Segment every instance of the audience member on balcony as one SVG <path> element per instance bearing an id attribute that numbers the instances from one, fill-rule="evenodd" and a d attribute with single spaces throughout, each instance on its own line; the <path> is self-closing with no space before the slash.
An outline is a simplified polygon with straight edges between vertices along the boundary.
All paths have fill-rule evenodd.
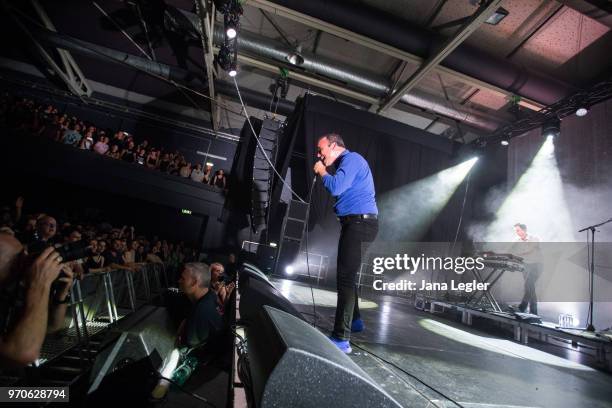
<path id="1" fill-rule="evenodd" d="M 204 178 L 204 173 L 201 168 L 201 166 L 200 164 L 196 164 L 195 168 L 192 171 L 190 176 L 192 180 L 198 182 L 202 182 Z"/>
<path id="2" fill-rule="evenodd" d="M 136 158 L 136 163 L 143 165 L 145 164 L 146 156 L 146 151 L 144 148 L 140 147 L 138 149 L 137 147 Z"/>
<path id="3" fill-rule="evenodd" d="M 179 173 L 180 176 L 184 178 L 186 178 L 190 177 L 191 173 L 191 163 L 184 163 L 181 167 Z"/>
<path id="4" fill-rule="evenodd" d="M 126 146 L 125 141 L 125 133 L 122 131 L 116 131 L 110 143 L 112 145 L 117 145 L 119 149 L 119 150 L 123 150 Z"/>
<path id="5" fill-rule="evenodd" d="M 108 142 L 109 141 L 108 137 L 101 135 L 99 141 L 94 144 L 93 150 L 97 153 L 103 155 L 107 153 L 109 149 Z"/>
<path id="6" fill-rule="evenodd" d="M 213 177 L 213 173 L 212 169 L 213 167 L 211 163 L 206 163 L 204 172 L 203 177 L 203 182 L 210 185 Z"/>
<path id="7" fill-rule="evenodd" d="M 127 147 L 123 150 L 121 158 L 124 161 L 132 163 L 136 161 L 135 147 L 134 142 L 130 140 L 130 141 L 127 142 Z"/>
<path id="8" fill-rule="evenodd" d="M 73 122 L 64 133 L 62 137 L 62 142 L 67 145 L 78 146 L 78 145 L 82 138 L 82 136 L 80 133 L 81 128 L 79 124 L 75 122 Z"/>
<path id="9" fill-rule="evenodd" d="M 226 178 L 224 173 L 222 169 L 221 169 L 216 172 L 211 184 L 217 188 L 225 190 L 226 188 Z"/>
<path id="10" fill-rule="evenodd" d="M 119 159 L 121 155 L 121 153 L 117 144 L 113 144 L 110 148 L 111 149 L 107 152 L 106 156 L 110 157 L 114 159 Z"/>
<path id="11" fill-rule="evenodd" d="M 170 163 L 167 170 L 168 174 L 175 175 L 179 176 L 179 171 L 181 167 L 180 163 L 181 163 L 179 159 L 178 158 L 174 158 Z"/>
<path id="12" fill-rule="evenodd" d="M 154 148 L 152 148 L 149 152 L 146 158 L 146 166 L 153 169 L 157 168 L 159 164 L 158 162 L 159 160 L 159 151 Z"/>
<path id="13" fill-rule="evenodd" d="M 7 234 L 0 234 L 0 367 L 23 367 L 39 359 L 41 349 L 46 333 L 61 328 L 66 310 L 66 298 L 72 279 L 72 272 L 63 264 L 60 254 L 51 247 L 46 248 L 34 259 L 29 258 L 22 245 L 16 238 Z M 57 280 L 60 284 L 53 289 L 51 284 Z M 61 270 L 64 270 L 65 276 L 58 279 Z"/>
<path id="14" fill-rule="evenodd" d="M 56 141 L 58 138 L 58 134 L 60 130 L 61 126 L 60 119 L 63 120 L 63 118 L 58 115 L 54 115 L 51 119 L 44 124 L 39 130 L 39 133 L 42 137 Z"/>
<path id="15" fill-rule="evenodd" d="M 88 129 L 88 130 L 85 134 L 85 136 L 81 141 L 79 145 L 80 148 L 84 150 L 92 150 L 94 143 L 93 135 L 94 131 Z M 92 128 L 90 125 L 90 129 Z"/>
<path id="16" fill-rule="evenodd" d="M 170 156 L 168 153 L 164 153 L 161 158 L 159 162 L 159 170 L 163 172 L 167 172 L 171 162 Z"/>

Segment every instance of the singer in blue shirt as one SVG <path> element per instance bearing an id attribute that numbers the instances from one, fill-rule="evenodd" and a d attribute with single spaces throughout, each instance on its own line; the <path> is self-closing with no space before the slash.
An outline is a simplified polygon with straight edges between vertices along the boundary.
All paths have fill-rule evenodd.
<path id="1" fill-rule="evenodd" d="M 338 295 L 334 327 L 330 339 L 345 353 L 351 353 L 350 340 L 351 331 L 356 332 L 364 330 L 364 324 L 361 318 L 358 305 L 358 289 L 356 283 L 356 277 L 361 265 L 362 253 L 376 237 L 378 230 L 378 211 L 375 199 L 375 191 L 372 173 L 366 161 L 360 154 L 347 150 L 341 135 L 331 133 L 320 137 L 317 144 L 317 155 L 319 159 L 314 166 L 314 171 L 321 179 L 324 186 L 336 199 L 334 208 L 341 225 L 337 262 L 337 289 Z M 336 163 L 336 173 L 330 176 L 326 168 Z"/>

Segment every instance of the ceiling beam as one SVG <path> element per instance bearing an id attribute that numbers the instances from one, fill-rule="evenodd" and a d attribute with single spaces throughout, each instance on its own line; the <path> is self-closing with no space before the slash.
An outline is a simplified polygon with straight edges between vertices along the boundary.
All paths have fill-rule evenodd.
<path id="1" fill-rule="evenodd" d="M 200 25 L 200 31 L 203 35 L 201 37 L 208 84 L 208 92 L 210 97 L 211 117 L 211 123 L 214 131 L 218 130 L 220 125 L 220 114 L 215 97 L 214 78 L 218 75 L 214 68 L 214 64 L 213 29 L 215 21 L 215 7 L 213 2 L 209 0 L 195 0 L 196 7 Z"/>
<path id="2" fill-rule="evenodd" d="M 58 77 L 63 81 L 71 92 L 77 96 L 91 96 L 92 90 L 81 70 L 72 56 L 68 51 L 61 49 L 56 49 L 60 59 L 62 67 L 57 63 L 55 58 L 45 50 L 45 49 L 34 37 L 26 25 L 20 19 L 17 15 L 20 12 L 10 6 L 6 6 L 11 8 L 10 13 L 13 19 L 22 30 L 30 39 L 41 56 Z M 46 28 L 55 32 L 57 31 L 54 25 L 42 6 L 37 0 L 31 0 L 31 3 L 39 19 Z"/>
<path id="3" fill-rule="evenodd" d="M 559 2 L 583 14 L 588 17 L 597 21 L 611 28 L 612 28 L 612 5 L 610 1 L 592 0 L 559 0 Z"/>
<path id="4" fill-rule="evenodd" d="M 395 58 L 401 59 L 409 63 L 420 65 L 424 62 L 423 58 L 392 46 L 372 39 L 354 32 L 277 4 L 268 0 L 249 0 L 247 5 L 255 7 L 328 33 Z M 472 86 L 489 91 L 501 97 L 506 98 L 513 96 L 513 93 L 489 83 L 442 66 L 438 65 L 433 71 Z M 543 106 L 537 102 L 526 98 L 522 99 L 534 106 Z"/>
<path id="5" fill-rule="evenodd" d="M 495 12 L 502 2 L 502 0 L 491 0 L 480 7 L 458 31 L 455 35 L 447 39 L 438 51 L 432 55 L 424 62 L 420 66 L 399 89 L 388 97 L 381 105 L 378 111 L 380 113 L 392 107 L 406 94 L 411 90 L 442 61 L 462 43 L 475 31 Z"/>

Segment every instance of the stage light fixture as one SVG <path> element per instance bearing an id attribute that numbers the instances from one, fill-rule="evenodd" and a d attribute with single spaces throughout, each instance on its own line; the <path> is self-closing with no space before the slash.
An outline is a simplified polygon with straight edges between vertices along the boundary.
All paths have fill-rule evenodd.
<path id="1" fill-rule="evenodd" d="M 269 246 L 275 248 L 277 247 L 277 243 L 275 242 L 270 242 Z"/>
<path id="2" fill-rule="evenodd" d="M 509 141 L 507 140 L 503 140 L 500 142 L 502 146 L 507 146 L 509 145 Z"/>
<path id="3" fill-rule="evenodd" d="M 287 267 L 286 265 L 285 271 L 287 275 L 292 275 L 294 272 L 294 267 L 292 265 L 288 265 Z"/>
<path id="4" fill-rule="evenodd" d="M 237 34 L 237 31 L 233 23 L 231 23 L 227 26 L 226 31 L 226 35 L 229 40 L 236 38 Z"/>
<path id="5" fill-rule="evenodd" d="M 560 133 L 560 120 L 556 118 L 547 121 L 543 124 L 542 129 L 542 135 L 548 138 L 549 137 L 553 137 L 553 138 L 559 135 Z"/>
<path id="6" fill-rule="evenodd" d="M 291 64 L 297 66 L 303 65 L 304 61 L 304 59 L 302 55 L 301 56 L 302 47 L 301 45 L 297 45 L 295 49 L 290 53 L 286 55 L 285 59 Z"/>
<path id="7" fill-rule="evenodd" d="M 228 71 L 231 67 L 232 61 L 232 52 L 229 46 L 224 43 L 220 48 L 216 59 L 218 64 L 224 71 Z"/>
<path id="8" fill-rule="evenodd" d="M 576 113 L 576 116 L 581 117 L 582 117 L 588 114 L 588 109 L 584 107 L 581 107 L 577 109 L 575 113 Z"/>
<path id="9" fill-rule="evenodd" d="M 230 77 L 235 77 L 237 74 L 237 69 L 235 65 L 236 64 L 232 64 L 229 69 L 228 73 Z"/>
<path id="10" fill-rule="evenodd" d="M 493 14 L 484 22 L 491 25 L 496 25 L 500 23 L 505 17 L 509 15 L 509 11 L 503 8 L 504 7 L 499 7 L 494 14 Z"/>

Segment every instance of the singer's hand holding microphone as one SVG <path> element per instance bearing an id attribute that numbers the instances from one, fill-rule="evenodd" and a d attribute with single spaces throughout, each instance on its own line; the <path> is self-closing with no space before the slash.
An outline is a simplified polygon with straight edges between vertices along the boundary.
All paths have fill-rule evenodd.
<path id="1" fill-rule="evenodd" d="M 318 175 L 322 177 L 326 174 L 327 174 L 326 167 L 321 159 L 317 160 L 316 160 L 313 168 L 314 172 Z"/>

